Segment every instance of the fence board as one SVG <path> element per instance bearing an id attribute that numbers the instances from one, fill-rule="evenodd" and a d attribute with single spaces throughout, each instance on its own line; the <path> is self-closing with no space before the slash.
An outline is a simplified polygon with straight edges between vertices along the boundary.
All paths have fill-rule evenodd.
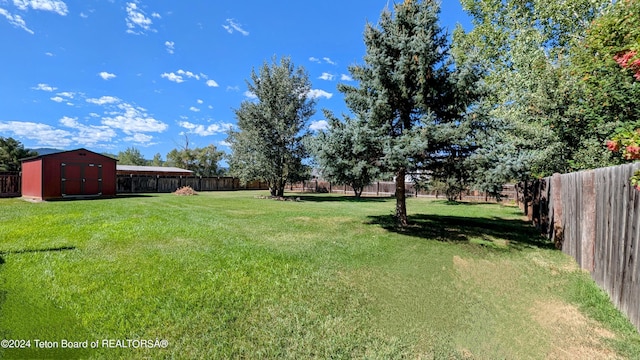
<path id="1" fill-rule="evenodd" d="M 630 186 L 629 179 L 636 169 L 640 169 L 640 163 L 618 166 L 567 174 L 559 174 L 529 184 L 519 185 L 522 200 L 531 203 L 533 208 L 529 214 L 531 220 L 551 239 L 561 244 L 562 251 L 573 257 L 582 268 L 589 270 L 594 281 L 608 293 L 613 304 L 628 317 L 633 324 L 640 330 L 640 264 L 637 260 L 640 256 L 640 193 Z"/>
<path id="2" fill-rule="evenodd" d="M 13 197 L 20 196 L 21 192 L 21 179 L 19 173 L 0 173 L 0 197 Z"/>

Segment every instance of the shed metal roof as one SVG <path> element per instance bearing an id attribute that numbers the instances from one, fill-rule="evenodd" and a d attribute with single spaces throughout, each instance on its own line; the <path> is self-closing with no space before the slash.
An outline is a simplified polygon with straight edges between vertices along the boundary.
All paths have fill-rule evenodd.
<path id="1" fill-rule="evenodd" d="M 119 171 L 145 172 L 171 173 L 193 173 L 193 171 L 179 168 L 175 167 L 169 167 L 147 166 L 121 165 L 116 165 L 116 170 Z"/>
<path id="2" fill-rule="evenodd" d="M 108 156 L 88 150 L 84 148 L 78 148 L 80 149 L 66 150 L 62 150 L 34 156 L 29 157 L 20 159 L 18 160 L 23 161 L 28 161 L 41 158 L 68 153 L 83 151 L 107 158 L 115 161 L 119 161 L 118 160 Z"/>

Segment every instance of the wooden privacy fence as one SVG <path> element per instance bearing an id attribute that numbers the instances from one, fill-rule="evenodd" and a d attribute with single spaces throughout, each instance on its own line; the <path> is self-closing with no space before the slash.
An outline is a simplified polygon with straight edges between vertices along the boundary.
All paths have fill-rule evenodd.
<path id="1" fill-rule="evenodd" d="M 608 293 L 615 306 L 626 315 L 635 326 L 640 331 L 640 261 L 640 192 L 632 187 L 629 180 L 635 170 L 640 169 L 640 163 L 625 165 L 553 176 L 520 185 L 520 203 L 525 212 L 538 228 L 567 254 L 573 257 L 582 268 L 588 270 L 597 284 Z"/>
<path id="2" fill-rule="evenodd" d="M 333 184 L 331 182 L 319 180 L 310 180 L 289 184 L 287 188 L 289 191 L 302 192 L 336 193 L 341 194 L 353 194 L 353 190 L 350 186 Z M 395 182 L 387 181 L 378 181 L 363 188 L 362 196 L 395 196 Z M 431 190 L 426 190 L 418 189 L 414 183 L 408 182 L 405 185 L 405 192 L 407 196 L 426 197 L 433 197 L 438 198 L 447 196 L 442 192 Z M 462 193 L 458 200 L 471 201 L 483 201 L 487 202 L 496 201 L 489 194 L 475 190 L 469 190 Z M 515 185 L 505 185 L 502 192 L 503 200 L 516 202 L 517 194 Z"/>
<path id="3" fill-rule="evenodd" d="M 144 175 L 117 175 L 117 193 L 164 193 L 173 192 L 181 186 L 190 186 L 197 191 L 222 191 L 245 190 L 268 190 L 267 183 L 260 181 L 253 181 L 242 185 L 239 179 L 231 177 L 202 177 L 180 176 Z M 288 184 L 287 190 L 297 192 L 309 192 L 353 194 L 351 187 L 344 185 L 336 185 L 326 181 L 314 180 Z M 21 179 L 19 173 L 4 174 L 0 173 L 0 196 L 21 196 Z M 367 196 L 395 196 L 395 183 L 388 181 L 379 181 L 364 188 L 362 195 Z M 413 183 L 406 183 L 406 195 L 411 196 L 434 197 L 446 197 L 443 192 L 434 191 L 418 190 Z M 462 193 L 458 200 L 473 201 L 494 201 L 492 197 L 482 192 L 474 190 L 470 190 Z M 505 185 L 503 189 L 503 199 L 509 201 L 516 201 L 517 193 L 515 185 Z"/>
<path id="4" fill-rule="evenodd" d="M 13 197 L 21 195 L 21 180 L 20 173 L 13 173 L 10 172 L 6 173 L 0 173 L 0 197 Z"/>
<path id="5" fill-rule="evenodd" d="M 117 175 L 117 193 L 164 193 L 173 192 L 177 189 L 184 186 L 189 186 L 196 191 L 222 191 L 245 190 L 256 190 L 267 189 L 265 183 L 256 181 L 241 185 L 240 179 L 231 177 L 196 177 L 174 176 L 134 175 Z"/>

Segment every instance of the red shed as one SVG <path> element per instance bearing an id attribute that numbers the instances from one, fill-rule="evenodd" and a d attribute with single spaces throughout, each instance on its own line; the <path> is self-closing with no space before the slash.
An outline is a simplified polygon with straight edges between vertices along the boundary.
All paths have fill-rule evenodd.
<path id="1" fill-rule="evenodd" d="M 82 148 L 76 150 L 66 151 L 22 159 L 22 197 L 31 199 L 44 200 L 70 198 L 84 198 L 107 197 L 116 195 L 116 164 L 117 160 Z"/>

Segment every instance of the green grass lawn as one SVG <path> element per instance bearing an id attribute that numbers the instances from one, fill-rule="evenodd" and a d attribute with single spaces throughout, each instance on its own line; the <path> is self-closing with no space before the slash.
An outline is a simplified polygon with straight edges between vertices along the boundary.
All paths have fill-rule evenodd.
<path id="1" fill-rule="evenodd" d="M 218 192 L 183 198 L 169 194 L 99 200 L 30 203 L 17 199 L 0 199 L 0 338 L 30 340 L 31 349 L 0 349 L 2 358 L 252 358 L 317 358 L 532 359 L 591 359 L 640 358 L 640 336 L 624 317 L 610 305 L 607 298 L 571 260 L 544 241 L 523 220 L 518 208 L 489 204 L 457 204 L 421 199 L 408 199 L 411 227 L 402 231 L 393 226 L 394 199 L 367 198 L 357 202 L 354 198 L 328 195 L 304 195 L 299 203 L 256 198 L 265 192 Z M 35 340 L 61 345 L 62 340 L 99 343 L 96 349 L 38 349 Z M 167 340 L 165 348 L 139 348 L 126 340 Z M 104 346 L 103 340 L 119 340 L 130 348 Z"/>

